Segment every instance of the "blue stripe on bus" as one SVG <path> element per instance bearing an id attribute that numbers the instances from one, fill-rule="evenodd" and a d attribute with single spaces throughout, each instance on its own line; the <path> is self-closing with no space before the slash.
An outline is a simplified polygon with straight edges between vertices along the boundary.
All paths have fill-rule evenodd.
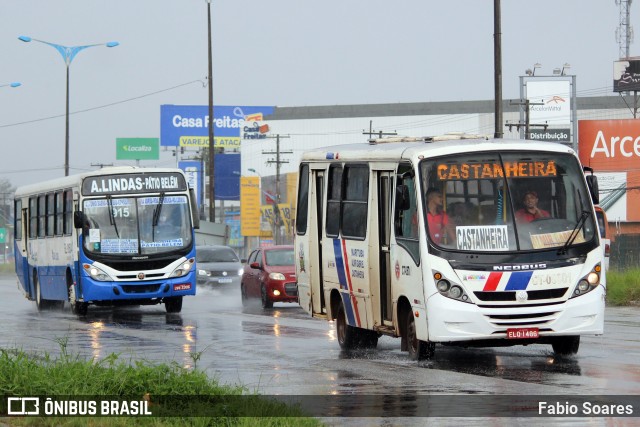
<path id="1" fill-rule="evenodd" d="M 333 239 L 334 252 L 336 263 L 336 268 L 338 276 L 339 283 L 342 290 L 343 289 L 348 290 L 347 279 L 345 273 L 345 268 L 342 253 L 341 243 L 340 239 Z"/>
<path id="2" fill-rule="evenodd" d="M 527 272 L 512 272 L 505 287 L 505 291 L 524 290 L 526 289 L 529 283 L 531 277 L 534 271 L 529 271 Z"/>
<path id="3" fill-rule="evenodd" d="M 345 292 L 342 292 L 341 295 L 343 303 L 344 306 L 346 311 L 347 323 L 350 325 L 355 326 L 356 322 L 352 305 L 351 299 L 349 294 Z"/>
<path id="4" fill-rule="evenodd" d="M 347 280 L 345 273 L 345 268 L 340 239 L 333 239 L 334 254 L 336 262 L 336 269 L 340 286 L 340 288 L 345 290 L 348 292 L 341 292 L 341 295 L 346 314 L 348 325 L 356 325 L 355 317 L 348 289 Z"/>

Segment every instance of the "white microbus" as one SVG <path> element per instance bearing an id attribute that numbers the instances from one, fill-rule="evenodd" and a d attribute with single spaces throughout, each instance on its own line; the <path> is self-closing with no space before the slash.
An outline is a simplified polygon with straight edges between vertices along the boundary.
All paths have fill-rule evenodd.
<path id="1" fill-rule="evenodd" d="M 75 314 L 85 315 L 89 304 L 113 306 L 164 303 L 167 313 L 181 312 L 183 296 L 196 294 L 194 229 L 199 223 L 194 195 L 180 169 L 166 168 L 113 167 L 21 187 L 16 190 L 14 204 L 15 267 L 21 289 L 29 300 L 35 300 L 38 310 L 63 306 L 66 300 Z"/>
<path id="2" fill-rule="evenodd" d="M 461 134 L 438 137 L 377 139 L 365 144 L 335 146 L 304 152 L 300 163 L 295 241 L 296 271 L 301 306 L 314 316 L 336 321 L 338 343 L 344 349 L 376 346 L 380 334 L 401 338 L 401 348 L 416 360 L 433 356 L 435 344 L 469 346 L 494 346 L 540 343 L 551 344 L 556 354 L 576 354 L 582 334 L 602 334 L 606 285 L 603 269 L 603 254 L 592 202 L 597 201 L 597 180 L 592 171 L 586 176 L 574 151 L 563 144 L 487 138 Z"/>

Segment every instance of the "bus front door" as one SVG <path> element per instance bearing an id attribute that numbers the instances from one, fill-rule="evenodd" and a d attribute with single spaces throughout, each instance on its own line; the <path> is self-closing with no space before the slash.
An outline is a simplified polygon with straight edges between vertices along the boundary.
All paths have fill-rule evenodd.
<path id="1" fill-rule="evenodd" d="M 393 313 L 392 308 L 391 283 L 391 271 L 390 248 L 392 212 L 392 193 L 394 172 L 383 172 L 378 172 L 378 214 L 379 222 L 378 227 L 379 243 L 379 261 L 380 305 L 381 315 L 383 322 L 391 322 Z"/>
<path id="2" fill-rule="evenodd" d="M 310 271 L 312 310 L 313 313 L 326 314 L 326 306 L 324 290 L 323 264 L 322 255 L 322 234 L 324 229 L 323 222 L 323 214 L 324 210 L 323 206 L 324 194 L 324 170 L 312 170 L 312 181 L 311 185 L 313 190 L 312 205 L 309 212 L 315 212 L 315 219 L 311 215 L 310 232 L 317 234 L 310 239 L 310 242 L 317 242 L 316 248 L 310 247 L 309 250 L 317 252 L 317 256 L 314 256 L 310 259 L 317 260 L 317 264 L 313 266 L 313 262 L 309 267 Z"/>

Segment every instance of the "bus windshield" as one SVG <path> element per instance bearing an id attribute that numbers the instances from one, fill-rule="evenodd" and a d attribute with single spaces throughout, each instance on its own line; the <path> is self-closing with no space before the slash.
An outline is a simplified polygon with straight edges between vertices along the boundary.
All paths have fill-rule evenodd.
<path id="1" fill-rule="evenodd" d="M 89 253 L 115 255 L 145 255 L 171 252 L 191 245 L 192 240 L 189 204 L 186 196 L 129 197 L 111 197 L 87 199 L 83 204 L 85 223 L 83 229 L 84 249 Z"/>
<path id="2" fill-rule="evenodd" d="M 469 252 L 506 252 L 557 249 L 586 242 L 594 238 L 596 228 L 590 196 L 585 184 L 583 173 L 575 157 L 569 154 L 532 152 L 526 153 L 515 153 L 475 152 L 423 160 L 420 166 L 425 222 L 431 243 L 441 248 Z"/>

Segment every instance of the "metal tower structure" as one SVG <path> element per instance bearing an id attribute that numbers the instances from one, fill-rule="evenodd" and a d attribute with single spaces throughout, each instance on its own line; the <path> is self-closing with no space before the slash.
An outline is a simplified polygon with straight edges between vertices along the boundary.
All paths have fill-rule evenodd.
<path id="1" fill-rule="evenodd" d="M 616 4 L 620 7 L 619 22 L 619 26 L 616 30 L 616 38 L 619 44 L 619 59 L 628 58 L 630 55 L 629 51 L 630 45 L 633 40 L 633 29 L 630 23 L 630 9 L 632 0 L 615 0 Z"/>

